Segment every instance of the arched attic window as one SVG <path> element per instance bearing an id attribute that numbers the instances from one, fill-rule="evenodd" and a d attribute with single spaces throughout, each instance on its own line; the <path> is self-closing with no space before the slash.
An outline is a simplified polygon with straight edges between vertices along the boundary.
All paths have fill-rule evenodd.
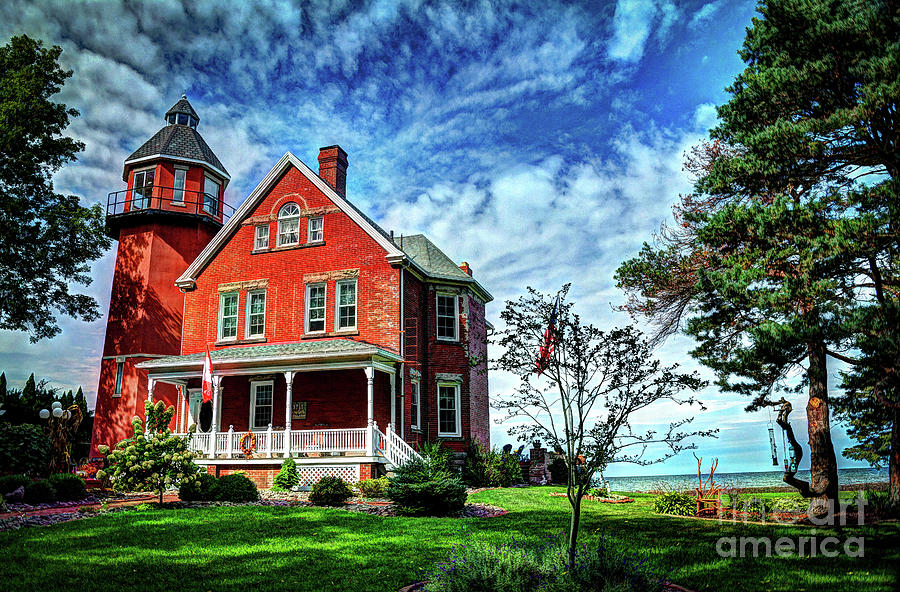
<path id="1" fill-rule="evenodd" d="M 297 204 L 293 203 L 288 203 L 281 207 L 278 214 L 278 235 L 277 242 L 278 246 L 299 244 L 299 230 L 300 210 Z"/>

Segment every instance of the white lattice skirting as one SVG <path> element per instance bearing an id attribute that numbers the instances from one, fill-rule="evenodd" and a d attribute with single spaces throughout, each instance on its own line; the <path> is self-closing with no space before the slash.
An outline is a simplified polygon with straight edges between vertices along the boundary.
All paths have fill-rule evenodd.
<path id="1" fill-rule="evenodd" d="M 298 471 L 300 478 L 299 486 L 310 486 L 319 481 L 322 477 L 329 476 L 337 477 L 348 483 L 354 483 L 360 480 L 360 469 L 359 465 L 323 466 L 316 465 L 314 466 L 302 466 L 298 467 Z"/>

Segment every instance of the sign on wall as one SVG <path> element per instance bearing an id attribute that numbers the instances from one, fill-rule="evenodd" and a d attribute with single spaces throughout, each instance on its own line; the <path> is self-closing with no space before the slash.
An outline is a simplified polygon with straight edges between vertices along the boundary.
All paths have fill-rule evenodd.
<path id="1" fill-rule="evenodd" d="M 292 420 L 305 420 L 307 417 L 307 401 L 294 401 L 292 404 Z"/>

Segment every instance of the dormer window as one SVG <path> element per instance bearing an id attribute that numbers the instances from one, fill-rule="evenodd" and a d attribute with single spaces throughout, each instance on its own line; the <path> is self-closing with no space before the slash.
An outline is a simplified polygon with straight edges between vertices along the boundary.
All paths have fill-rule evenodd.
<path id="1" fill-rule="evenodd" d="M 278 225 L 277 246 L 295 245 L 299 243 L 299 231 L 300 209 L 294 202 L 283 205 L 279 211 L 278 216 Z"/>

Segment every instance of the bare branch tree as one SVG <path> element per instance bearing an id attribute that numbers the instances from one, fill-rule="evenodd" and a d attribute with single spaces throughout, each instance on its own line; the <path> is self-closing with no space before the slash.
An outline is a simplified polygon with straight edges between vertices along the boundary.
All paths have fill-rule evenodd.
<path id="1" fill-rule="evenodd" d="M 500 422 L 516 422 L 507 432 L 522 441 L 546 440 L 555 449 L 563 452 L 568 471 L 567 495 L 572 511 L 569 535 L 569 562 L 573 566 L 579 525 L 582 499 L 589 489 L 593 476 L 610 464 L 624 462 L 648 465 L 665 460 L 684 450 L 697 448 L 687 440 L 693 437 L 714 436 L 717 430 L 688 431 L 683 428 L 694 418 L 673 419 L 665 430 L 636 431 L 632 421 L 633 415 L 661 401 L 704 408 L 693 395 L 682 395 L 682 391 L 696 391 L 708 385 L 695 373 L 677 373 L 678 365 L 664 366 L 653 355 L 651 343 L 634 327 L 617 328 L 606 332 L 582 321 L 565 300 L 570 284 L 560 289 L 558 309 L 554 315 L 556 296 L 543 295 L 529 287 L 527 295 L 508 302 L 500 315 L 506 327 L 493 339 L 504 353 L 492 362 L 493 367 L 515 374 L 519 379 L 519 385 L 513 394 L 495 399 L 493 406 L 506 413 Z M 537 367 L 542 344 L 547 352 Z"/>

